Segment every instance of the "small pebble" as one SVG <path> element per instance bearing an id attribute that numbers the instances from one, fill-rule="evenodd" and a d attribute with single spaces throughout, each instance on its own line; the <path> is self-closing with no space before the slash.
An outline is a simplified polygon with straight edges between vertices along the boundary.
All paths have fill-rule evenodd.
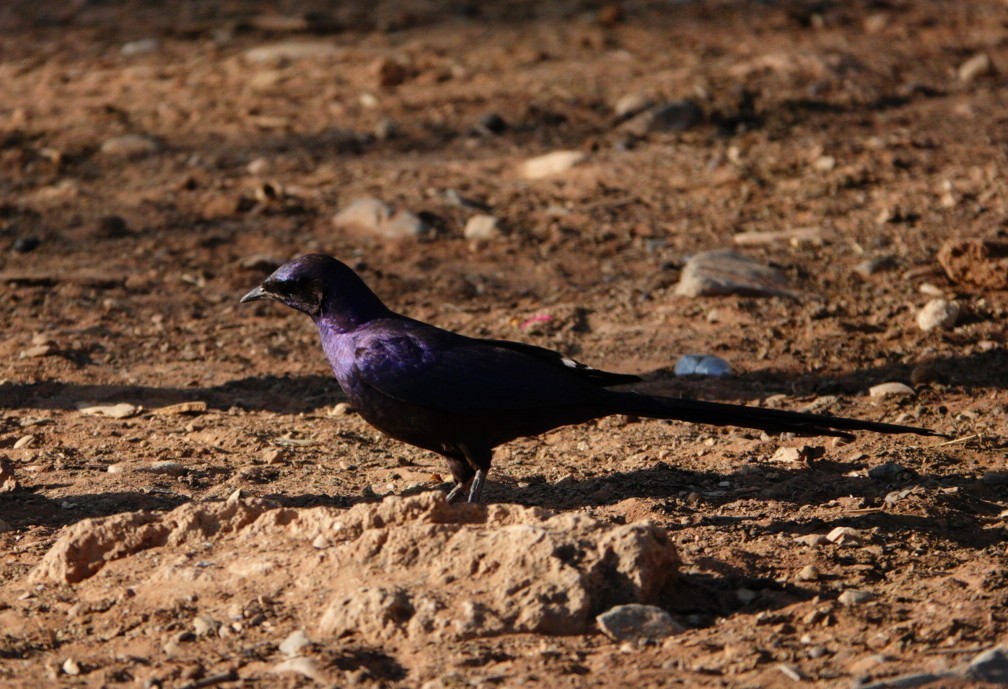
<path id="1" fill-rule="evenodd" d="M 853 607 L 861 605 L 873 599 L 875 595 L 869 592 L 849 589 L 841 593 L 837 600 L 843 605 L 849 607 Z"/>
<path id="2" fill-rule="evenodd" d="M 376 123 L 373 131 L 375 138 L 381 141 L 389 140 L 397 137 L 399 133 L 399 126 L 395 121 L 389 118 L 382 118 Z"/>
<path id="3" fill-rule="evenodd" d="M 873 467 L 867 472 L 869 478 L 876 480 L 897 480 L 912 472 L 896 462 L 886 462 L 886 463 Z"/>
<path id="4" fill-rule="evenodd" d="M 95 232 L 95 236 L 106 238 L 120 238 L 128 236 L 130 232 L 129 228 L 126 222 L 122 217 L 115 215 L 103 216 L 96 224 Z"/>
<path id="5" fill-rule="evenodd" d="M 134 134 L 129 134 L 111 138 L 103 142 L 100 148 L 101 153 L 108 156 L 127 158 L 140 158 L 157 152 L 160 148 L 159 143 L 150 137 Z"/>
<path id="6" fill-rule="evenodd" d="M 186 468 L 178 462 L 170 460 L 162 460 L 153 462 L 149 464 L 138 466 L 136 470 L 141 472 L 157 474 L 178 475 L 186 474 Z"/>
<path id="7" fill-rule="evenodd" d="M 839 526 L 830 531 L 826 536 L 827 541 L 839 544 L 848 543 L 852 542 L 856 543 L 861 541 L 863 537 L 861 532 L 853 528 L 849 527 Z"/>
<path id="8" fill-rule="evenodd" d="M 57 350 L 52 344 L 39 344 L 21 351 L 19 354 L 19 359 L 45 357 L 55 354 Z"/>
<path id="9" fill-rule="evenodd" d="M 854 272 L 863 278 L 867 278 L 882 272 L 890 270 L 896 267 L 897 263 L 894 257 L 890 256 L 881 256 L 863 260 L 854 266 Z"/>
<path id="10" fill-rule="evenodd" d="M 328 413 L 329 416 L 345 416 L 354 413 L 353 407 L 348 402 L 339 402 L 331 408 L 331 409 Z"/>
<path id="11" fill-rule="evenodd" d="M 303 648 L 311 644 L 311 641 L 303 630 L 299 629 L 290 634 L 278 645 L 278 650 L 286 656 L 291 657 L 299 655 Z"/>
<path id="12" fill-rule="evenodd" d="M 797 294 L 787 289 L 787 278 L 778 270 L 732 250 L 713 250 L 697 253 L 689 258 L 680 274 L 680 279 L 675 289 L 675 294 L 688 297 L 738 295 L 750 297 L 760 297 L 781 296 L 799 298 Z"/>
<path id="13" fill-rule="evenodd" d="M 958 321 L 962 312 L 962 307 L 956 302 L 943 299 L 932 299 L 917 314 L 916 320 L 920 329 L 926 332 L 936 329 L 952 329 Z"/>
<path id="14" fill-rule="evenodd" d="M 409 77 L 409 70 L 406 64 L 396 59 L 388 57 L 383 57 L 373 64 L 373 70 L 376 76 L 378 85 L 382 88 L 392 88 L 405 82 Z"/>
<path id="15" fill-rule="evenodd" d="M 316 58 L 334 56 L 337 52 L 337 47 L 334 43 L 324 42 L 287 41 L 253 48 L 246 51 L 243 56 L 248 62 L 261 64 L 270 63 L 279 63 L 308 58 Z"/>
<path id="16" fill-rule="evenodd" d="M 969 58 L 959 66 L 957 73 L 960 80 L 965 83 L 969 83 L 979 76 L 983 76 L 993 72 L 993 66 L 989 56 L 985 53 L 979 53 Z"/>
<path id="17" fill-rule="evenodd" d="M 62 671 L 67 675 L 76 676 L 81 674 L 81 668 L 77 661 L 72 658 L 67 658 L 62 665 Z"/>
<path id="18" fill-rule="evenodd" d="M 146 38 L 129 42 L 123 45 L 120 49 L 122 56 L 130 56 L 154 52 L 158 50 L 159 46 L 159 42 L 153 38 Z"/>
<path id="19" fill-rule="evenodd" d="M 481 116 L 477 122 L 476 129 L 479 133 L 486 135 L 497 135 L 506 131 L 508 126 L 506 122 L 498 113 L 492 112 Z"/>
<path id="20" fill-rule="evenodd" d="M 464 236 L 467 240 L 478 242 L 488 242 L 501 237 L 500 223 L 498 218 L 492 215 L 478 214 L 469 218 L 466 224 L 463 232 Z"/>
<path id="21" fill-rule="evenodd" d="M 193 618 L 193 630 L 198 638 L 209 635 L 216 632 L 220 624 L 208 616 L 201 615 Z"/>
<path id="22" fill-rule="evenodd" d="M 19 253 L 28 253 L 33 251 L 40 246 L 41 240 L 35 236 L 24 236 L 15 239 L 11 247 L 14 252 Z"/>
<path id="23" fill-rule="evenodd" d="M 614 107 L 614 112 L 617 117 L 621 119 L 627 119 L 636 115 L 646 110 L 654 105 L 653 100 L 645 94 L 637 92 L 624 95 L 617 101 Z"/>
<path id="24" fill-rule="evenodd" d="M 527 159 L 520 167 L 520 175 L 528 180 L 537 180 L 561 174 L 569 170 L 586 159 L 586 155 L 580 151 L 562 150 Z"/>
<path id="25" fill-rule="evenodd" d="M 796 575 L 798 580 L 803 581 L 817 581 L 820 577 L 820 571 L 813 565 L 807 565 L 800 570 Z"/>
<path id="26" fill-rule="evenodd" d="M 878 398 L 890 396 L 906 396 L 915 394 L 914 389 L 903 383 L 897 382 L 888 382 L 876 385 L 869 388 L 869 396 Z"/>
<path id="27" fill-rule="evenodd" d="M 36 436 L 32 435 L 26 435 L 19 438 L 13 445 L 13 449 L 20 449 L 28 447 L 32 445 L 36 440 Z"/>
<path id="28" fill-rule="evenodd" d="M 141 412 L 142 408 L 128 403 L 121 403 L 110 405 L 90 405 L 86 403 L 78 403 L 77 408 L 82 414 L 96 416 L 104 416 L 116 419 L 127 419 Z"/>
<path id="29" fill-rule="evenodd" d="M 623 642 L 628 641 L 659 640 L 685 631 L 685 627 L 676 621 L 664 610 L 656 606 L 636 604 L 616 606 L 595 618 L 602 632 L 615 641 Z"/>

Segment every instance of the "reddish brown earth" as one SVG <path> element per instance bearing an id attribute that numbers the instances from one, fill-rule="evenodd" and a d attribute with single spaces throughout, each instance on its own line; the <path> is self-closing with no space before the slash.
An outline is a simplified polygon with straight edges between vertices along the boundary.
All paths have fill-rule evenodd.
<path id="1" fill-rule="evenodd" d="M 0 450 L 19 485 L 0 495 L 0 685 L 19 686 L 390 686 L 833 686 L 953 667 L 1008 639 L 1006 559 L 1008 388 L 1005 318 L 1008 296 L 984 265 L 946 278 L 935 258 L 951 237 L 1004 243 L 1008 234 L 1005 131 L 1008 10 L 1002 2 L 934 2 L 636 4 L 602 8 L 571 2 L 532 8 L 503 3 L 465 15 L 437 3 L 380 3 L 375 10 L 274 17 L 252 3 L 9 3 L 0 8 Z M 616 417 L 515 442 L 499 451 L 485 496 L 497 512 L 445 517 L 447 526 L 371 524 L 402 556 L 381 570 L 363 545 L 329 543 L 344 513 L 379 515 L 381 496 L 434 490 L 447 472 L 439 458 L 384 438 L 355 415 L 332 413 L 340 399 L 308 319 L 270 304 L 238 307 L 237 300 L 281 259 L 320 249 L 351 262 L 395 309 L 467 334 L 534 341 L 612 370 L 644 372 L 643 390 L 830 413 L 925 425 L 955 440 L 864 434 L 849 444 Z M 561 635 L 533 623 L 440 633 L 399 619 L 347 629 L 320 623 L 333 597 L 373 584 L 487 603 L 499 616 L 531 614 L 535 602 L 505 596 L 484 571 L 437 582 L 433 563 L 406 563 L 428 529 L 449 528 L 485 544 L 546 522 L 586 547 L 625 525 L 648 521 L 667 533 L 682 561 L 679 579 L 650 596 L 688 629 L 664 641 L 636 646 L 614 643 L 588 625 Z M 675 287 L 684 258 L 698 250 L 732 248 L 780 268 L 803 299 L 676 296 Z M 423 239 L 391 241 L 334 227 L 333 214 L 365 194 L 424 216 L 437 231 Z M 692 98 L 703 117 L 683 132 L 629 133 L 612 112 L 619 98 L 636 92 L 659 101 Z M 118 559 L 76 584 L 39 563 L 71 528 L 110 534 Z M 501 220 L 505 236 L 473 245 L 461 233 L 472 210 L 445 201 L 447 189 L 487 205 Z M 690 351 L 721 355 L 737 374 L 721 380 L 675 379 L 674 361 Z M 546 180 L 522 179 L 522 160 L 561 148 L 585 152 L 585 162 Z M 959 301 L 964 313 L 952 329 L 919 330 L 915 314 L 934 295 Z M 299 628 L 315 643 L 301 650 L 315 676 L 273 671 L 285 660 L 277 645 Z M 313 44 L 303 57 L 255 63 L 246 51 L 291 40 Z M 736 234 L 814 228 L 818 239 L 737 245 Z M 103 141 L 138 134 L 150 149 L 125 156 L 102 150 Z M 82 413 L 80 403 L 142 406 L 122 420 Z M 912 396 L 869 398 L 868 388 L 888 380 L 914 384 Z M 552 581 L 547 559 L 522 559 L 531 580 Z M 189 526 L 162 529 L 159 512 L 181 507 Z M 475 131 L 489 112 L 509 125 L 497 135 Z M 773 461 L 777 448 L 804 446 L 807 459 Z M 153 51 L 123 54 L 123 44 L 157 38 Z M 835 542 L 816 542 L 838 526 L 857 531 Z M 881 257 L 881 270 L 863 277 L 854 267 Z M 855 606 L 840 602 L 848 589 L 871 594 Z M 459 553 L 433 551 L 449 568 Z"/>

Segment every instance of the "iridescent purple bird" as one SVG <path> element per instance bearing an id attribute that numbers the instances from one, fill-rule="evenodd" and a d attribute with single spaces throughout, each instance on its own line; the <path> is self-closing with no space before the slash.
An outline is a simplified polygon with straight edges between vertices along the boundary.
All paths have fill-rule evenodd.
<path id="1" fill-rule="evenodd" d="M 850 431 L 939 435 L 922 428 L 845 418 L 643 394 L 611 388 L 642 380 L 637 376 L 597 370 L 548 349 L 513 341 L 470 338 L 391 312 L 351 268 L 329 256 L 314 253 L 287 262 L 241 299 L 242 303 L 264 299 L 277 301 L 311 316 L 318 329 L 325 354 L 350 404 L 372 425 L 395 439 L 438 453 L 447 459 L 455 484 L 447 499 L 456 500 L 469 485 L 468 502 L 479 502 L 494 448 L 517 437 L 537 435 L 555 428 L 616 414 L 758 429 L 771 433 L 788 432 L 803 436 L 825 435 L 851 438 Z"/>

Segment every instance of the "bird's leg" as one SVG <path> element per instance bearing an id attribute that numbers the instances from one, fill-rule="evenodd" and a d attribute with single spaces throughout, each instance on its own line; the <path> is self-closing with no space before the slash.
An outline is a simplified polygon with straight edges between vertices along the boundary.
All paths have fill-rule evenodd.
<path id="1" fill-rule="evenodd" d="M 446 448 L 442 453 L 447 459 L 455 484 L 446 497 L 446 501 L 450 503 L 458 501 L 462 496 L 465 489 L 470 485 L 475 471 L 463 452 L 457 448 Z"/>
<path id="2" fill-rule="evenodd" d="M 487 447 L 481 444 L 471 444 L 467 443 L 457 445 L 474 474 L 468 498 L 468 503 L 476 503 L 480 502 L 486 476 L 489 470 L 492 458 L 492 447 Z"/>
<path id="3" fill-rule="evenodd" d="M 467 502 L 475 504 L 480 502 L 486 473 L 483 469 L 476 470 L 476 472 L 472 482 L 470 491 Z"/>
<path id="4" fill-rule="evenodd" d="M 457 501 L 465 488 L 471 482 L 458 482 L 449 492 L 446 497 L 446 502 L 452 503 Z"/>

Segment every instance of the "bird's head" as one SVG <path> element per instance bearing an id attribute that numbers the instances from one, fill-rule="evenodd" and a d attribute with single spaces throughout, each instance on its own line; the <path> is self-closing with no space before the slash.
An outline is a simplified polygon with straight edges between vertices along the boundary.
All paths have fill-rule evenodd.
<path id="1" fill-rule="evenodd" d="M 309 254 L 289 261 L 277 269 L 258 286 L 242 297 L 240 303 L 262 300 L 274 300 L 304 313 L 317 322 L 322 318 L 328 318 L 337 325 L 348 329 L 388 311 L 383 304 L 352 269 L 336 259 L 322 254 Z"/>

